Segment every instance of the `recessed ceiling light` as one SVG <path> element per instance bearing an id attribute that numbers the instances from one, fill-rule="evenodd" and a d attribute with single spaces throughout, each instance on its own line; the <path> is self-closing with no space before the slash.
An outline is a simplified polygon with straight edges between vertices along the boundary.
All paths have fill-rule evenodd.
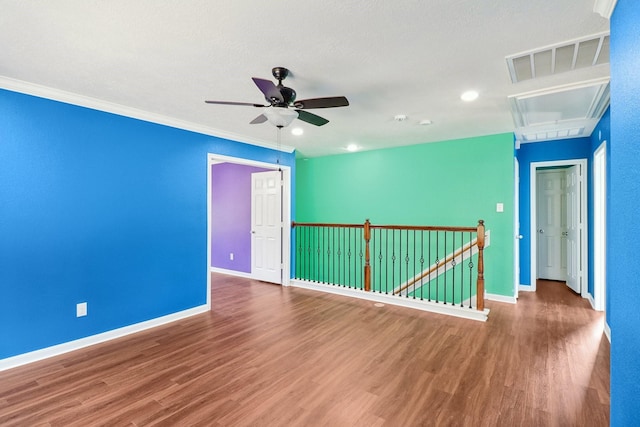
<path id="1" fill-rule="evenodd" d="M 402 122 L 407 120 L 407 116 L 403 114 L 398 114 L 394 116 L 394 120 L 398 122 Z"/>
<path id="2" fill-rule="evenodd" d="M 352 143 L 347 146 L 347 150 L 351 152 L 354 152 L 358 150 L 358 146 L 357 145 Z"/>
<path id="3" fill-rule="evenodd" d="M 298 136 L 303 134 L 304 132 L 303 128 L 297 127 L 293 128 L 292 127 L 291 133 L 294 135 Z"/>
<path id="4" fill-rule="evenodd" d="M 419 122 L 420 125 L 431 125 L 433 122 L 431 120 L 427 119 L 424 119 Z"/>
<path id="5" fill-rule="evenodd" d="M 461 95 L 461 99 L 466 102 L 470 102 L 475 100 L 477 99 L 479 95 L 477 91 L 471 90 L 465 92 Z"/>

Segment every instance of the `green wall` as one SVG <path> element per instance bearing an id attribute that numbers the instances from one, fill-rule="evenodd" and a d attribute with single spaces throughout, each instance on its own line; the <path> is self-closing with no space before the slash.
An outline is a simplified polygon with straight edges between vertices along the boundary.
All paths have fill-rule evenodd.
<path id="1" fill-rule="evenodd" d="M 361 223 L 368 217 L 373 224 L 476 226 L 478 219 L 484 219 L 487 229 L 491 231 L 491 245 L 485 253 L 485 269 L 486 289 L 489 293 L 512 296 L 514 279 L 513 266 L 514 226 L 513 133 L 489 136 L 306 159 L 298 159 L 296 167 L 296 222 Z M 496 213 L 497 202 L 504 203 L 504 213 Z"/>

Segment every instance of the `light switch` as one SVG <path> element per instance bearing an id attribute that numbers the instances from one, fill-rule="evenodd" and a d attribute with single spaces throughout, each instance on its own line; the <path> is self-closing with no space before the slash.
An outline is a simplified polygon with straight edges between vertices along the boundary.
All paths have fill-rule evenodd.
<path id="1" fill-rule="evenodd" d="M 504 212 L 504 207 L 503 203 L 497 203 L 496 208 L 496 212 Z"/>

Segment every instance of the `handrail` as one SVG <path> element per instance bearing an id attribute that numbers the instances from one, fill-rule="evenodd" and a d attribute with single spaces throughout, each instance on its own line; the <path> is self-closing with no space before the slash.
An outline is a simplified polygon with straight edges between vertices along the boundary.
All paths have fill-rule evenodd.
<path id="1" fill-rule="evenodd" d="M 424 231 L 465 232 L 476 233 L 476 241 L 465 245 L 460 249 L 456 250 L 453 254 L 445 257 L 444 262 L 431 267 L 419 276 L 407 281 L 399 290 L 392 291 L 393 294 L 399 294 L 425 277 L 437 271 L 468 251 L 471 251 L 474 246 L 478 248 L 476 291 L 476 310 L 484 311 L 484 265 L 485 227 L 483 220 L 479 220 L 477 227 L 437 226 L 414 226 L 392 225 L 372 225 L 368 218 L 364 224 L 344 224 L 297 222 L 293 221 L 291 224 L 292 228 L 299 227 L 315 227 L 348 228 L 363 229 L 361 237 L 364 241 L 364 245 L 363 290 L 367 292 L 371 291 L 370 243 L 373 229 Z M 362 251 L 360 257 L 362 262 Z"/>
<path id="2" fill-rule="evenodd" d="M 477 246 L 477 241 L 470 245 L 466 245 L 451 255 L 445 258 L 442 264 L 435 265 L 431 267 L 425 272 L 424 272 L 419 276 L 414 278 L 398 289 L 393 292 L 395 294 L 399 294 L 403 291 L 416 283 L 420 280 L 430 275 L 445 266 L 453 260 L 462 255 L 467 251 L 471 251 L 474 246 Z"/>
<path id="3" fill-rule="evenodd" d="M 292 221 L 291 225 L 293 229 L 297 226 L 307 226 L 324 227 L 347 228 L 364 228 L 364 224 L 345 224 L 323 223 L 304 223 Z"/>

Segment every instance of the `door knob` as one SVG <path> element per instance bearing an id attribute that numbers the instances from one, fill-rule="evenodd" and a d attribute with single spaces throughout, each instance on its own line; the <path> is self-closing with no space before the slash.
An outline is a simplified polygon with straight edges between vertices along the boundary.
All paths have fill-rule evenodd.
<path id="1" fill-rule="evenodd" d="M 543 229 L 539 229 L 538 231 L 540 234 L 544 234 L 544 230 Z"/>
<path id="2" fill-rule="evenodd" d="M 517 235 L 516 238 L 520 240 L 521 239 L 523 239 L 523 235 L 521 234 Z"/>

